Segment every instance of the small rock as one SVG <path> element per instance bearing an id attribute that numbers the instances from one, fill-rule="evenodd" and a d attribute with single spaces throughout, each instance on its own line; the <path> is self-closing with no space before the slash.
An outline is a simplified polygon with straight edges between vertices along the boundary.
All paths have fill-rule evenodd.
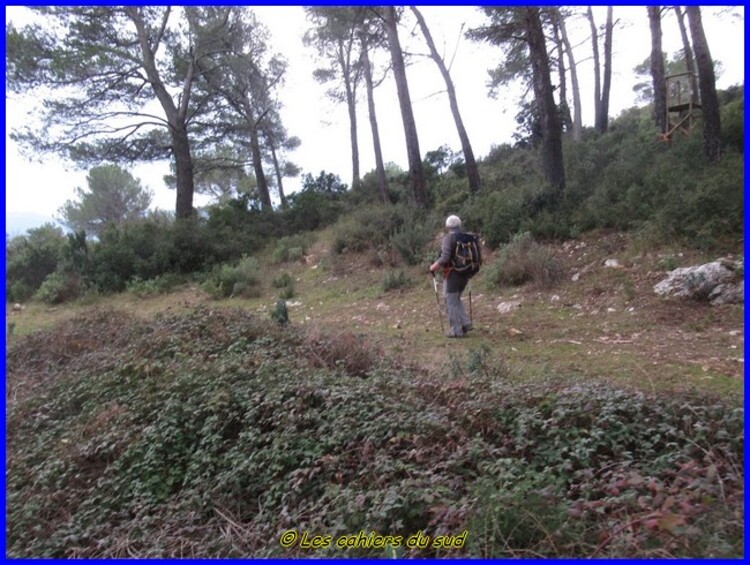
<path id="1" fill-rule="evenodd" d="M 621 265 L 617 259 L 607 259 L 605 262 L 605 267 L 610 268 L 621 268 Z"/>

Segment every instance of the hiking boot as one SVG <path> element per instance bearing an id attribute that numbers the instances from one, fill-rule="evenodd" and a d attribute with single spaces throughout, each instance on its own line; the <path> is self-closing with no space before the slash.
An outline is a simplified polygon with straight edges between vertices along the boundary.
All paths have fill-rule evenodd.
<path id="1" fill-rule="evenodd" d="M 473 330 L 473 325 L 469 324 L 462 327 L 462 329 L 464 333 L 465 334 Z"/>

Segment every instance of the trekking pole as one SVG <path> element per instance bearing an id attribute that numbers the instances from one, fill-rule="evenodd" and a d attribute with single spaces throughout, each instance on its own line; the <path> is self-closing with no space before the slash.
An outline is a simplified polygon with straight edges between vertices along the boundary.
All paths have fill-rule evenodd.
<path id="1" fill-rule="evenodd" d="M 473 327 L 473 322 L 472 303 L 472 298 L 471 285 L 469 282 L 469 308 L 470 322 Z"/>
<path id="2" fill-rule="evenodd" d="M 433 279 L 433 285 L 435 293 L 438 311 L 439 318 L 442 332 L 445 333 L 445 331 L 442 319 L 442 311 L 439 298 L 438 291 L 438 283 L 434 272 L 431 272 Z"/>

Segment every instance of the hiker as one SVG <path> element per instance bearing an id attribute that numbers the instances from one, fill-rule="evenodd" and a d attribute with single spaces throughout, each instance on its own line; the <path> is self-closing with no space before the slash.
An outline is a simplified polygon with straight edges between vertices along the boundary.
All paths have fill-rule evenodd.
<path id="1" fill-rule="evenodd" d="M 453 338 L 462 337 L 472 329 L 472 324 L 461 300 L 461 296 L 467 285 L 471 275 L 467 272 L 458 272 L 454 267 L 457 235 L 461 233 L 461 219 L 455 215 L 450 215 L 446 220 L 445 226 L 448 231 L 442 238 L 440 257 L 428 268 L 434 274 L 438 269 L 443 268 L 444 290 L 448 319 L 450 327 L 447 336 Z"/>

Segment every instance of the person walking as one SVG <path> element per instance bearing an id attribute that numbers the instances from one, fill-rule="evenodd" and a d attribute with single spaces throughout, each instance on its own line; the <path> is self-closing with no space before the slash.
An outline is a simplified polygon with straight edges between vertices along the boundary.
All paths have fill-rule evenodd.
<path id="1" fill-rule="evenodd" d="M 461 297 L 469 281 L 470 277 L 469 273 L 459 272 L 453 268 L 454 264 L 457 234 L 461 233 L 462 225 L 460 218 L 455 215 L 449 215 L 445 224 L 447 232 L 442 239 L 440 256 L 429 268 L 433 276 L 438 269 L 443 269 L 444 291 L 448 319 L 450 327 L 447 336 L 453 338 L 464 337 L 466 333 L 472 330 L 472 322 L 466 311 L 462 302 Z"/>

